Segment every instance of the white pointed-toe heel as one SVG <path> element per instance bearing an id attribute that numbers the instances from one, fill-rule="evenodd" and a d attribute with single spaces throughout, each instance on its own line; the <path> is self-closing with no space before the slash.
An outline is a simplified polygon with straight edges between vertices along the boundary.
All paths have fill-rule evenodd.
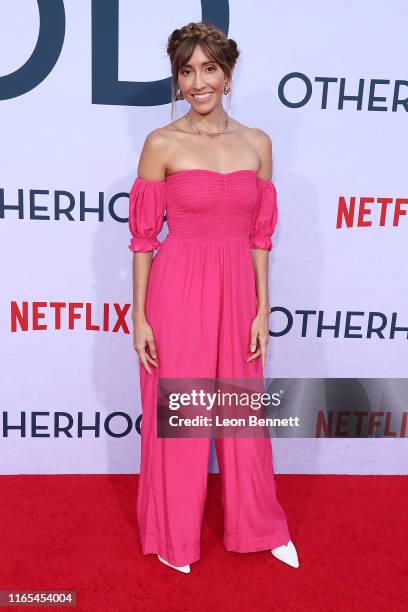
<path id="1" fill-rule="evenodd" d="M 278 547 L 271 550 L 272 555 L 276 558 L 289 565 L 295 568 L 299 568 L 299 562 L 297 552 L 295 547 L 292 541 L 289 541 L 286 545 L 282 545 Z"/>
<path id="2" fill-rule="evenodd" d="M 171 564 L 160 556 L 161 555 L 157 555 L 159 560 L 163 563 L 183 573 L 190 573 L 190 565 L 180 566 L 176 566 Z"/>

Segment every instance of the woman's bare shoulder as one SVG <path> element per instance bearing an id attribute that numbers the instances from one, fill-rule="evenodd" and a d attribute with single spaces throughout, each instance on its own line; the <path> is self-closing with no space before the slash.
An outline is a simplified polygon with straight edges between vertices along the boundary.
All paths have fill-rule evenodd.
<path id="1" fill-rule="evenodd" d="M 165 180 L 167 164 L 169 157 L 169 137 L 166 128 L 160 127 L 153 130 L 146 135 L 142 150 L 140 155 L 138 167 L 138 175 L 147 180 Z"/>
<path id="2" fill-rule="evenodd" d="M 160 149 L 165 146 L 168 138 L 167 131 L 164 127 L 160 127 L 153 130 L 146 135 L 145 140 L 144 146 L 151 148 Z"/>
<path id="3" fill-rule="evenodd" d="M 258 176 L 261 178 L 270 179 L 272 174 L 272 141 L 270 136 L 262 129 L 245 125 L 234 120 L 234 128 L 235 132 L 244 138 L 250 149 L 256 153 L 259 161 L 259 167 Z"/>
<path id="4" fill-rule="evenodd" d="M 146 139 L 147 144 L 170 155 L 172 153 L 170 149 L 174 144 L 178 142 L 179 138 L 186 134 L 186 130 L 181 130 L 182 123 L 180 120 L 157 128 L 147 134 Z"/>
<path id="5" fill-rule="evenodd" d="M 246 125 L 231 117 L 230 118 L 230 122 L 236 131 L 240 131 L 244 134 L 250 137 L 262 139 L 263 138 L 269 138 L 269 135 L 264 131 L 262 129 Z"/>
<path id="6" fill-rule="evenodd" d="M 167 170 L 171 165 L 177 152 L 185 143 L 185 139 L 191 137 L 191 134 L 183 128 L 184 125 L 183 118 L 182 118 L 163 126 L 156 128 L 147 134 L 143 148 L 139 164 L 139 170 L 142 171 L 141 164 L 143 164 L 143 169 L 146 173 L 149 167 L 149 176 L 153 172 L 156 177 L 166 178 Z"/>
<path id="7" fill-rule="evenodd" d="M 251 127 L 246 129 L 248 129 L 248 135 L 253 141 L 257 145 L 262 148 L 267 148 L 272 146 L 272 142 L 271 138 L 268 133 L 259 128 Z"/>
<path id="8" fill-rule="evenodd" d="M 257 154 L 260 162 L 260 167 L 258 175 L 260 177 L 270 180 L 272 175 L 272 140 L 268 133 L 259 128 L 248 128 L 248 138 Z"/>

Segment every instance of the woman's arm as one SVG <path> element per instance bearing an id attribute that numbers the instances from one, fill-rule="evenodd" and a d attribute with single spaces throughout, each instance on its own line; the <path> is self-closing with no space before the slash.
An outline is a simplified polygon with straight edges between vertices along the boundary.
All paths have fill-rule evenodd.
<path id="1" fill-rule="evenodd" d="M 164 139 L 159 130 L 155 130 L 149 133 L 145 140 L 138 164 L 137 175 L 146 180 L 163 180 L 165 177 L 166 167 L 163 159 Z M 153 250 L 145 252 L 133 252 L 133 306 L 132 313 L 143 318 L 145 311 L 145 303 L 148 280 L 151 265 L 153 257 Z"/>
<path id="2" fill-rule="evenodd" d="M 257 298 L 257 313 L 255 318 L 251 327 L 251 335 L 250 350 L 253 354 L 246 360 L 249 361 L 261 356 L 262 360 L 262 367 L 265 367 L 267 345 L 269 341 L 269 320 L 270 310 L 268 281 L 269 271 L 269 250 L 258 248 L 251 248 L 252 257 L 254 268 Z M 272 175 L 272 143 L 270 137 L 266 133 L 261 130 L 255 130 L 256 136 L 256 146 L 260 160 L 260 168 L 257 177 L 271 181 Z M 255 351 L 259 339 L 258 350 Z"/>
<path id="3" fill-rule="evenodd" d="M 157 353 L 154 341 L 153 333 L 146 319 L 145 310 L 146 296 L 149 276 L 153 257 L 153 250 L 145 252 L 133 252 L 132 272 L 133 288 L 133 294 L 132 317 L 134 328 L 133 340 L 134 348 L 138 353 L 140 361 L 150 375 L 151 373 L 148 362 L 158 367 L 157 358 Z M 159 130 L 154 130 L 146 138 L 138 163 L 137 175 L 146 180 L 164 180 L 166 169 L 163 153 L 165 142 Z M 146 343 L 148 344 L 150 355 L 145 351 Z"/>

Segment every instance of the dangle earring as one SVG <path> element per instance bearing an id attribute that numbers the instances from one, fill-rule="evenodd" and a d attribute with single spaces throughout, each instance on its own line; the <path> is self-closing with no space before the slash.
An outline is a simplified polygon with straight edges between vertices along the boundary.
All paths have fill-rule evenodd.
<path id="1" fill-rule="evenodd" d="M 184 99 L 184 97 L 179 86 L 178 86 L 176 90 L 176 100 L 180 100 Z"/>
<path id="2" fill-rule="evenodd" d="M 230 91 L 230 82 L 226 81 L 224 84 L 224 90 L 223 90 L 225 95 L 227 95 Z"/>

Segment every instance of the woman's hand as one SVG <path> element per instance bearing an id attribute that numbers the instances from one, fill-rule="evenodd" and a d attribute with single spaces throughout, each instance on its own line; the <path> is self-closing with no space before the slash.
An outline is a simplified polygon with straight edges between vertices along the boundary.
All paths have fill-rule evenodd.
<path id="1" fill-rule="evenodd" d="M 269 321 L 270 307 L 258 311 L 258 312 L 251 325 L 251 333 L 250 348 L 251 356 L 245 360 L 249 362 L 261 356 L 262 360 L 262 368 L 265 367 L 267 347 L 269 340 Z M 257 351 L 257 341 L 259 341 L 259 345 Z"/>
<path id="2" fill-rule="evenodd" d="M 149 374 L 152 374 L 148 364 L 150 363 L 157 367 L 158 367 L 157 358 L 157 353 L 152 328 L 148 323 L 144 315 L 137 315 L 132 313 L 133 327 L 133 346 L 138 354 L 140 362 Z M 146 345 L 148 345 L 149 353 L 146 349 Z"/>

